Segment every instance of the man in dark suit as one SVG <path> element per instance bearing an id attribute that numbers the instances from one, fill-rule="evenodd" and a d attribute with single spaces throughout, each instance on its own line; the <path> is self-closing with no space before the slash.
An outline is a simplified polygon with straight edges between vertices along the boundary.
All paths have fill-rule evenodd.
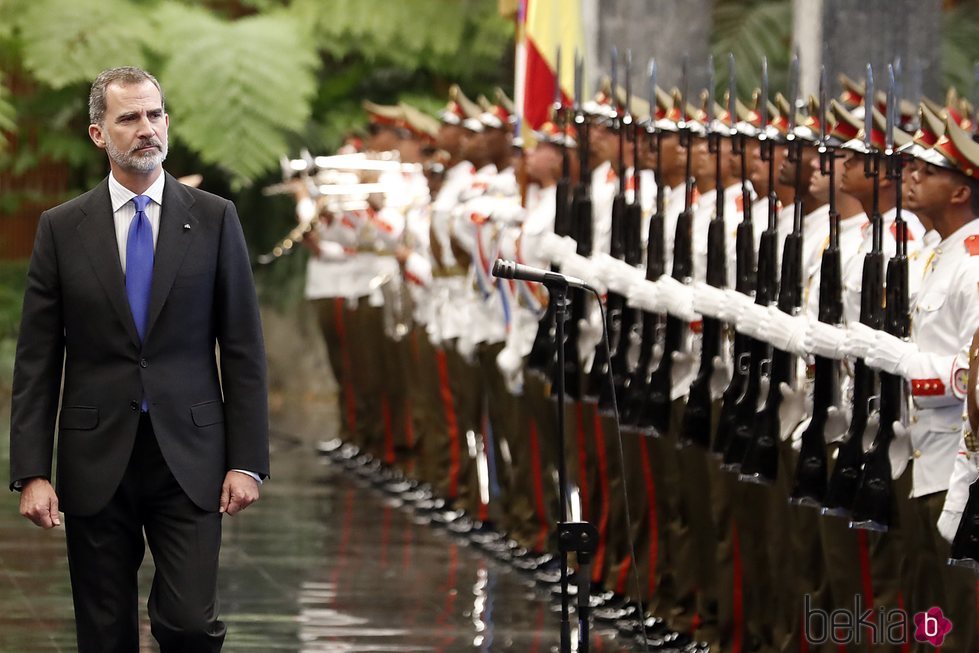
<path id="1" fill-rule="evenodd" d="M 226 630 L 218 618 L 216 584 L 222 513 L 233 515 L 258 499 L 260 482 L 268 475 L 268 417 L 265 357 L 259 313 L 244 238 L 232 202 L 183 185 L 163 170 L 169 122 L 159 82 L 141 69 L 121 68 L 103 72 L 94 82 L 90 98 L 90 138 L 108 154 L 111 174 L 94 189 L 41 215 L 31 261 L 15 365 L 11 425 L 11 488 L 22 490 L 20 513 L 42 528 L 58 527 L 63 510 L 80 653 L 138 652 L 137 573 L 148 541 L 156 568 L 148 604 L 152 632 L 164 653 L 219 652 Z M 58 433 L 57 493 L 50 482 L 56 418 Z"/>

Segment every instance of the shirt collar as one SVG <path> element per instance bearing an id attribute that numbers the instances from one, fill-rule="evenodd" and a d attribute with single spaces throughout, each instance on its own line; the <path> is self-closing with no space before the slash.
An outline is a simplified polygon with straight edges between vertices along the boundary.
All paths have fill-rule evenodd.
<path id="1" fill-rule="evenodd" d="M 110 171 L 108 182 L 113 213 L 119 210 L 122 206 L 131 201 L 136 194 L 121 184 Z M 161 173 L 158 177 L 143 194 L 148 197 L 158 205 L 162 206 L 162 197 L 166 174 Z"/>

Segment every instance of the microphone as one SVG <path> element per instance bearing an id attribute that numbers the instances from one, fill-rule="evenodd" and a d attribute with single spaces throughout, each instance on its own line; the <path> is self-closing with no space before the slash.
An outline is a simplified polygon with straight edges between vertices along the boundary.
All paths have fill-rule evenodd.
<path id="1" fill-rule="evenodd" d="M 492 276 L 503 279 L 510 279 L 541 283 L 547 286 L 570 287 L 578 288 L 594 292 L 593 288 L 583 280 L 572 276 L 521 264 L 508 260 L 498 259 L 493 263 Z"/>

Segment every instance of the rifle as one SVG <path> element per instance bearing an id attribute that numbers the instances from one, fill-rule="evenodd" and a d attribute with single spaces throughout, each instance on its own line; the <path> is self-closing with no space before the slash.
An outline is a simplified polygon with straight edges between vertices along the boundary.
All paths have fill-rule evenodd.
<path id="1" fill-rule="evenodd" d="M 666 186 L 663 179 L 660 158 L 662 148 L 661 135 L 656 123 L 656 62 L 650 59 L 648 74 L 650 116 L 647 128 L 648 146 L 656 151 L 656 165 L 655 178 L 657 186 L 655 210 L 649 221 L 647 243 L 645 280 L 656 281 L 665 271 L 664 209 Z M 650 370 L 653 360 L 660 316 L 643 310 L 639 355 L 638 360 L 629 380 L 622 406 L 622 423 L 626 426 L 638 426 L 649 389 Z"/>
<path id="2" fill-rule="evenodd" d="M 578 150 L 580 165 L 580 177 L 574 189 L 570 208 L 571 226 L 577 246 L 576 253 L 587 258 L 591 253 L 593 243 L 592 220 L 592 203 L 590 195 L 590 173 L 588 148 L 589 122 L 582 109 L 583 95 L 583 57 L 575 53 L 575 82 L 574 121 L 578 138 Z M 575 288 L 570 290 L 571 296 L 571 308 L 564 345 L 564 368 L 566 395 L 573 401 L 581 400 L 582 394 L 582 384 L 578 344 L 579 334 L 578 325 L 585 315 L 585 291 Z"/>
<path id="3" fill-rule="evenodd" d="M 745 393 L 751 367 L 751 351 L 754 340 L 735 330 L 732 354 L 733 364 L 732 377 L 721 398 L 721 408 L 716 432 L 711 451 L 717 457 L 722 459 L 730 444 L 735 426 L 735 422 L 738 399 Z M 739 132 L 732 140 L 732 152 L 741 158 L 742 195 L 744 208 L 743 220 L 738 225 L 735 240 L 735 290 L 747 296 L 751 295 L 756 286 L 756 265 L 753 230 L 751 193 L 747 170 L 747 161 L 744 144 L 746 136 Z"/>
<path id="4" fill-rule="evenodd" d="M 723 324 L 717 318 L 702 316 L 702 347 L 697 375 L 691 384 L 680 432 L 680 443 L 684 445 L 693 444 L 705 449 L 710 446 L 712 406 L 711 381 L 714 371 L 714 359 L 720 354 Z M 714 125 L 714 68 L 713 55 L 708 60 L 707 128 L 708 150 L 715 155 L 716 202 L 714 215 L 708 226 L 707 245 L 706 282 L 713 287 L 722 288 L 727 285 L 727 266 L 725 244 L 725 201 L 722 180 L 723 149 L 721 128 Z M 732 72 L 729 76 L 729 115 L 733 127 L 735 102 Z M 732 130 L 727 132 L 726 136 L 733 138 Z"/>
<path id="5" fill-rule="evenodd" d="M 838 449 L 835 464 L 831 473 L 820 514 L 849 518 L 859 484 L 864 458 L 864 436 L 868 426 L 871 402 L 877 394 L 877 374 L 859 358 L 854 364 L 852 415 L 846 436 Z M 872 205 L 872 242 L 871 251 L 865 255 L 862 272 L 862 282 L 860 322 L 874 329 L 882 329 L 884 314 L 883 218 L 879 209 L 879 152 L 868 147 L 864 162 L 864 173 L 873 180 Z M 872 92 L 874 86 L 872 68 L 867 65 L 867 89 Z M 870 142 L 869 131 L 865 129 L 865 146 Z M 873 99 L 867 106 L 867 113 L 872 114 Z"/>
<path id="6" fill-rule="evenodd" d="M 554 323 L 556 308 L 552 302 L 548 302 L 547 308 L 539 320 L 538 329 L 527 361 L 528 369 L 540 375 L 544 375 L 552 363 L 556 352 Z M 562 173 L 556 188 L 554 232 L 560 236 L 570 236 L 572 231 L 569 221 L 570 161 L 568 147 L 564 146 L 562 150 Z M 554 94 L 552 108 L 555 122 L 564 134 L 567 126 L 567 113 L 560 86 L 561 72 L 561 47 L 558 45 L 557 52 Z M 551 271 L 560 272 L 560 265 L 551 265 Z"/>
<path id="7" fill-rule="evenodd" d="M 669 429 L 672 396 L 672 372 L 673 354 L 680 350 L 687 327 L 685 320 L 674 315 L 667 315 L 662 355 L 658 364 L 650 377 L 648 398 L 644 406 L 640 422 L 640 427 L 650 430 L 657 435 L 666 435 Z M 693 180 L 691 173 L 691 147 L 692 135 L 686 111 L 688 59 L 683 57 L 682 90 L 677 99 L 680 111 L 678 126 L 680 145 L 685 149 L 685 202 L 683 212 L 678 216 L 675 234 L 673 263 L 671 276 L 678 281 L 689 279 L 692 274 L 692 206 Z"/>
<path id="8" fill-rule="evenodd" d="M 778 259 L 777 247 L 778 241 L 777 221 L 778 199 L 775 190 L 774 144 L 765 132 L 768 122 L 768 84 L 767 59 L 763 59 L 761 95 L 759 101 L 760 131 L 758 137 L 760 146 L 759 157 L 768 164 L 768 223 L 760 238 L 755 283 L 755 304 L 768 307 L 774 300 L 778 289 L 777 263 Z M 743 336 L 748 352 L 748 369 L 743 392 L 736 400 L 733 410 L 732 426 L 728 430 L 730 438 L 724 451 L 722 469 L 739 473 L 755 429 L 755 416 L 761 392 L 761 381 L 764 369 L 771 357 L 771 348 L 766 342 Z"/>
<path id="9" fill-rule="evenodd" d="M 640 318 L 639 311 L 626 305 L 623 297 L 616 346 L 611 360 L 616 404 L 622 404 L 625 400 L 625 392 L 630 380 L 629 355 L 633 340 L 639 327 Z M 625 205 L 620 234 L 622 239 L 623 261 L 634 267 L 642 264 L 642 247 L 641 238 L 642 216 L 640 172 L 637 157 L 633 155 L 633 201 Z M 631 113 L 632 92 L 631 81 L 632 57 L 631 51 L 626 51 L 625 80 L 626 102 L 621 124 L 621 131 L 625 132 L 625 141 L 631 141 L 635 149 L 639 142 L 639 128 L 638 121 Z M 599 402 L 600 410 L 607 411 L 611 409 L 610 393 L 606 385 Z M 620 166 L 624 166 L 623 141 L 620 136 Z M 620 189 L 625 176 L 623 167 Z"/>
<path id="10" fill-rule="evenodd" d="M 882 532 L 889 530 L 892 511 L 892 470 L 890 456 L 890 446 L 895 437 L 894 423 L 903 417 L 906 397 L 904 378 L 898 375 L 880 372 L 880 421 L 872 446 L 865 456 L 863 470 L 853 505 L 849 527 Z M 907 248 L 907 224 L 902 217 L 901 179 L 903 164 L 903 155 L 894 151 L 893 134 L 896 106 L 895 80 L 893 66 L 889 65 L 889 84 L 885 125 L 886 176 L 894 180 L 897 196 L 895 224 L 896 230 L 896 254 L 888 261 L 886 277 L 886 302 L 884 316 L 885 332 L 906 340 L 910 335 L 909 294 Z"/>
<path id="11" fill-rule="evenodd" d="M 839 368 L 835 360 L 815 355 L 815 371 L 813 393 L 813 408 L 810 422 L 803 432 L 794 485 L 789 498 L 791 504 L 820 508 L 826 491 L 828 469 L 825 434 L 829 409 L 839 402 Z M 819 114 L 820 170 L 829 177 L 829 244 L 823 253 L 821 263 L 818 321 L 833 325 L 841 325 L 843 316 L 841 260 L 839 246 L 840 214 L 836 207 L 835 180 L 835 148 L 830 145 L 826 136 L 825 119 L 826 102 L 825 79 L 826 75 L 823 67 L 820 78 Z"/>
<path id="12" fill-rule="evenodd" d="M 618 152 L 618 190 L 612 204 L 610 250 L 611 257 L 620 260 L 624 259 L 624 246 L 623 233 L 625 214 L 625 201 L 626 180 L 624 162 L 624 144 L 625 134 L 623 112 L 618 101 L 618 52 L 614 46 L 611 53 L 612 99 L 613 114 L 608 123 L 617 133 L 619 143 Z M 606 379 L 610 363 L 604 342 L 600 341 L 595 347 L 592 364 L 587 383 L 588 393 L 599 401 L 599 410 L 610 411 L 612 406 L 611 395 L 614 389 L 607 386 Z M 615 351 L 618 345 L 622 314 L 626 299 L 618 293 L 609 291 L 607 295 L 605 317 L 610 351 Z"/>
<path id="13" fill-rule="evenodd" d="M 745 481 L 768 485 L 773 484 L 777 476 L 781 424 L 779 409 L 783 399 L 781 385 L 792 381 L 795 359 L 791 353 L 773 347 L 770 370 L 768 392 L 764 405 L 757 411 L 754 437 L 745 454 L 739 478 Z M 802 141 L 794 132 L 796 124 L 796 98 L 798 86 L 798 58 L 794 56 L 791 64 L 790 81 L 790 101 L 787 134 L 787 159 L 795 164 L 795 188 L 793 210 L 793 229 L 787 236 L 784 244 L 777 306 L 779 310 L 790 315 L 799 312 L 802 296 L 802 262 L 803 196 Z"/>

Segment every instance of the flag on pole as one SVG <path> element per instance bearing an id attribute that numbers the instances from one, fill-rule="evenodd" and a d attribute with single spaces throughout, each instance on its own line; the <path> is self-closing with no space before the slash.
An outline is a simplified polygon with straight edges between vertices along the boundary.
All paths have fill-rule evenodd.
<path id="1" fill-rule="evenodd" d="M 537 129 L 549 116 L 549 111 L 553 100 L 558 50 L 560 46 L 561 66 L 560 88 L 565 101 L 570 101 L 573 95 L 575 52 L 584 55 L 584 34 L 583 30 L 581 0 L 522 0 L 517 18 L 522 18 L 524 29 L 518 31 L 518 43 L 515 88 L 516 104 L 521 110 L 524 128 Z"/>

